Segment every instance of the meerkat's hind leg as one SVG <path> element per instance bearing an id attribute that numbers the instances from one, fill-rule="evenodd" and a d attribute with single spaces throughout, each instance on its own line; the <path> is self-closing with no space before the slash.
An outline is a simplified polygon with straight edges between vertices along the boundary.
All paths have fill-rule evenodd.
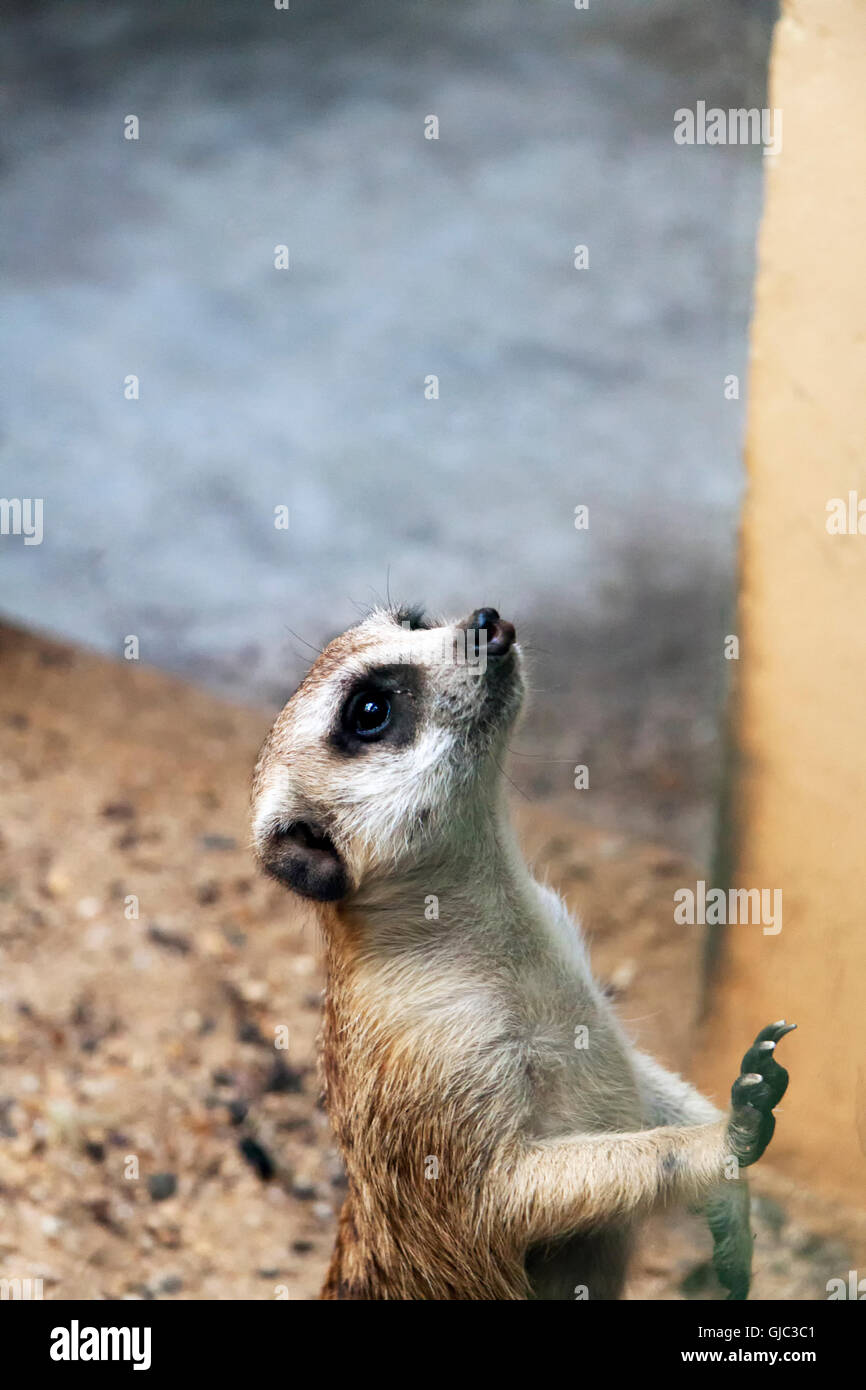
<path id="1" fill-rule="evenodd" d="M 754 1238 L 751 1230 L 750 1213 L 750 1196 L 747 1181 L 731 1179 L 714 1190 L 705 1206 L 705 1214 L 714 1243 L 713 1266 L 719 1281 L 726 1290 L 728 1300 L 743 1301 L 747 1299 L 751 1281 L 751 1269 Z"/>

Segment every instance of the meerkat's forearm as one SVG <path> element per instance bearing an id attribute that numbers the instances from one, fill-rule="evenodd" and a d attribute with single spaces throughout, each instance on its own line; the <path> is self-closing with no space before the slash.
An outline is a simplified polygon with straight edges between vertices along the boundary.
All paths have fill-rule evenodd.
<path id="1" fill-rule="evenodd" d="M 511 1222 L 526 1228 L 532 1241 L 548 1239 L 647 1209 L 665 1200 L 693 1201 L 709 1192 L 723 1176 L 723 1165 L 729 1149 L 725 1119 L 708 1124 L 689 1126 L 668 1126 L 626 1134 L 583 1135 L 539 1141 L 521 1151 L 504 1176 Z"/>

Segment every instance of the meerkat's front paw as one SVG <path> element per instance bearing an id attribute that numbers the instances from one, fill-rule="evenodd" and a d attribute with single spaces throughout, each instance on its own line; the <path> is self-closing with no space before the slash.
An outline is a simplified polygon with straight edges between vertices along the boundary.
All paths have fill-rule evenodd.
<path id="1" fill-rule="evenodd" d="M 732 1149 L 741 1166 L 751 1165 L 760 1158 L 773 1136 L 775 1121 L 772 1111 L 782 1098 L 788 1086 L 788 1072 L 774 1059 L 775 1048 L 780 1039 L 797 1026 L 782 1020 L 762 1029 L 742 1060 L 740 1075 L 734 1084 L 731 1094 L 732 1110 L 728 1132 Z"/>

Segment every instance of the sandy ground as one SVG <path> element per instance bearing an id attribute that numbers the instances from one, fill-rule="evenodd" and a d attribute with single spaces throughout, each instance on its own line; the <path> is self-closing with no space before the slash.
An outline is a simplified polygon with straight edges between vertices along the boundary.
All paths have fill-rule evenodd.
<path id="1" fill-rule="evenodd" d="M 227 704 L 162 674 L 105 660 L 4 627 L 0 632 L 0 770 L 4 789 L 0 871 L 0 1277 L 42 1278 L 47 1298 L 305 1299 L 315 1295 L 327 1260 L 345 1180 L 317 1099 L 316 1048 L 321 986 L 315 930 L 283 892 L 257 875 L 247 847 L 246 801 L 249 773 L 269 716 Z M 528 854 L 584 917 L 596 966 L 636 1038 L 676 1068 L 686 1064 L 697 993 L 697 940 L 671 931 L 671 892 L 696 871 L 676 853 L 579 825 L 537 805 L 516 806 Z M 851 1229 L 804 1194 L 783 1193 L 759 1172 L 755 1297 L 823 1298 L 826 1280 L 852 1268 Z M 634 1270 L 631 1297 L 714 1298 L 706 1233 L 694 1218 L 670 1213 L 653 1222 Z M 274 1047 L 285 1027 L 289 1047 Z"/>

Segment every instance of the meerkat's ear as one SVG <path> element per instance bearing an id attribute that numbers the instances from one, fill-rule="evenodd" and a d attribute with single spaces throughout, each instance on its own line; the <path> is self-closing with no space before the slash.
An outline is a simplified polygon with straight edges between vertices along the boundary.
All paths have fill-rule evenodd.
<path id="1" fill-rule="evenodd" d="M 338 901 L 348 894 L 350 884 L 346 867 L 330 836 L 308 822 L 298 821 L 285 828 L 272 831 L 258 850 L 260 860 L 266 872 L 303 897 L 320 902 Z"/>

